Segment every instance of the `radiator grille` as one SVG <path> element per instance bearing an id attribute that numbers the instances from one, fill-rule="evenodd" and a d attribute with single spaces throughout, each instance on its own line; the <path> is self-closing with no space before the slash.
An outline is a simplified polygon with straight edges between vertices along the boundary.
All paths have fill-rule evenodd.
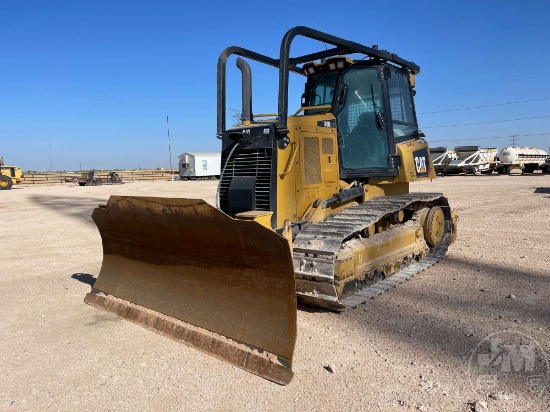
<path id="1" fill-rule="evenodd" d="M 321 183 L 321 174 L 320 159 L 319 142 L 318 138 L 314 137 L 305 137 L 304 140 L 305 174 L 305 182 L 307 185 L 312 184 L 316 184 Z"/>
<path id="2" fill-rule="evenodd" d="M 333 154 L 333 139 L 331 138 L 322 138 L 322 153 L 328 155 Z"/>
<path id="3" fill-rule="evenodd" d="M 229 208 L 228 189 L 233 177 L 238 176 L 252 176 L 256 177 L 256 210 L 261 210 L 270 211 L 270 190 L 271 176 L 272 158 L 271 149 L 263 149 L 248 151 L 237 151 L 232 155 L 226 168 L 222 179 L 220 183 L 220 207 L 224 212 L 229 213 Z M 222 153 L 221 166 L 225 165 L 228 153 Z"/>

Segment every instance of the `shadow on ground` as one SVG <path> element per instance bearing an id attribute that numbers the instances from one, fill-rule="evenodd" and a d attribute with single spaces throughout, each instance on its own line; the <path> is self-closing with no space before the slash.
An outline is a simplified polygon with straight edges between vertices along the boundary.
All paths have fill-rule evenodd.
<path id="1" fill-rule="evenodd" d="M 94 224 L 91 216 L 93 211 L 98 204 L 106 204 L 107 200 L 103 198 L 88 198 L 78 197 L 56 196 L 31 196 L 30 201 L 60 214 L 66 217 L 78 219 L 92 225 Z"/>
<path id="2" fill-rule="evenodd" d="M 537 187 L 536 189 L 535 187 L 534 193 L 541 194 L 550 194 L 550 187 Z"/>
<path id="3" fill-rule="evenodd" d="M 96 280 L 97 279 L 90 274 L 86 273 L 76 273 L 71 275 L 71 278 L 75 279 L 82 283 L 86 284 L 92 287 L 93 287 L 94 284 Z"/>
<path id="4" fill-rule="evenodd" d="M 398 286 L 400 296 L 391 296 L 392 292 L 381 295 L 341 317 L 342 322 L 349 322 L 351 329 L 356 324 L 361 325 L 360 333 L 365 333 L 365 340 L 374 332 L 387 336 L 401 346 L 411 347 L 410 359 L 420 354 L 432 362 L 446 365 L 448 369 L 457 368 L 467 373 L 470 358 L 477 344 L 492 333 L 507 330 L 521 331 L 542 344 L 543 351 L 550 353 L 550 345 L 547 339 L 541 339 L 545 332 L 537 332 L 547 327 L 550 316 L 550 274 L 546 272 L 529 272 L 516 267 L 506 267 L 481 261 L 474 261 L 452 257 L 415 277 L 410 282 L 420 281 L 421 276 L 437 276 L 435 272 L 449 268 L 454 275 L 450 284 L 435 283 L 436 287 L 423 289 Z M 526 385 L 521 374 L 511 374 L 509 378 L 518 385 Z"/>

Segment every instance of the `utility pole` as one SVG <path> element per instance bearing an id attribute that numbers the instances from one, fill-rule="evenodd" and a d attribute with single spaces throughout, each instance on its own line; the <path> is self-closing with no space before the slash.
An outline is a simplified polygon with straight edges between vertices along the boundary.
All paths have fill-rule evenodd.
<path id="1" fill-rule="evenodd" d="M 52 156 L 51 146 L 51 143 L 49 143 L 50 160 L 50 173 L 53 169 Z"/>
<path id="2" fill-rule="evenodd" d="M 518 134 L 513 134 L 509 136 L 512 138 L 512 146 L 516 146 L 516 138 L 520 135 Z"/>
<path id="3" fill-rule="evenodd" d="M 171 180 L 173 180 L 173 176 L 172 175 L 173 171 L 172 162 L 171 148 L 170 135 L 169 123 L 169 119 L 168 114 L 166 118 L 167 122 L 168 141 L 169 156 L 170 164 L 170 176 Z"/>

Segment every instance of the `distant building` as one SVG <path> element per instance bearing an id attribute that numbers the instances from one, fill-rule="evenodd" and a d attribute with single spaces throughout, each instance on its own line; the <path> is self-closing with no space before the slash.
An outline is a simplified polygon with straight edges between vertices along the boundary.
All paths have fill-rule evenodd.
<path id="1" fill-rule="evenodd" d="M 179 176 L 180 180 L 186 180 L 190 179 L 193 180 L 197 178 L 215 177 L 219 178 L 221 162 L 221 153 L 185 153 L 179 156 Z"/>

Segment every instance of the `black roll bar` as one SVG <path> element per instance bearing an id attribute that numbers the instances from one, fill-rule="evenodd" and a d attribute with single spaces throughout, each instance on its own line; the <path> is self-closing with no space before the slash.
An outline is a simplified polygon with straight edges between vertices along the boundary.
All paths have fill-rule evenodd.
<path id="1" fill-rule="evenodd" d="M 303 26 L 298 26 L 287 31 L 281 42 L 279 59 L 275 59 L 246 49 L 234 46 L 224 49 L 218 58 L 217 83 L 217 137 L 220 138 L 225 130 L 226 114 L 226 64 L 229 57 L 234 54 L 260 62 L 275 67 L 279 69 L 278 116 L 278 123 L 277 130 L 280 137 L 285 137 L 288 132 L 287 124 L 288 110 L 288 89 L 289 75 L 291 71 L 298 74 L 305 75 L 297 65 L 319 59 L 327 58 L 332 56 L 359 53 L 383 61 L 389 61 L 409 70 L 415 74 L 420 73 L 420 67 L 414 63 L 401 58 L 397 55 L 384 50 L 380 50 L 374 47 L 369 47 Z M 290 59 L 290 49 L 293 39 L 299 35 L 333 45 L 334 48 Z"/>
<path id="2" fill-rule="evenodd" d="M 264 55 L 236 46 L 232 46 L 223 50 L 218 58 L 217 73 L 217 137 L 221 139 L 221 135 L 225 131 L 226 113 L 226 64 L 229 57 L 234 54 L 260 62 L 274 67 L 279 68 L 279 61 Z M 292 68 L 292 71 L 303 75 L 304 73 L 299 69 Z"/>

